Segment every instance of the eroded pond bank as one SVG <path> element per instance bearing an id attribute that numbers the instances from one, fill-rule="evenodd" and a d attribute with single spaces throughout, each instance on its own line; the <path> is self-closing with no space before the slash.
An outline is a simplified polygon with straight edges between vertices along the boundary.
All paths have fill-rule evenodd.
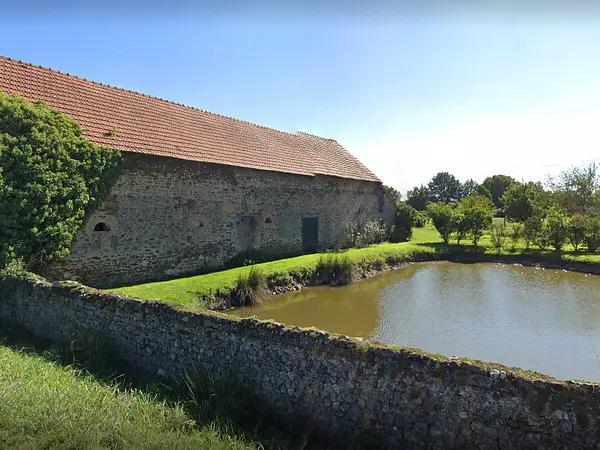
<path id="1" fill-rule="evenodd" d="M 396 345 L 420 348 L 427 351 L 474 358 L 539 371 L 563 379 L 600 380 L 600 277 L 562 270 L 487 263 L 463 264 L 448 262 L 411 264 L 401 269 L 380 274 L 353 284 L 337 287 L 317 286 L 271 298 L 261 306 L 238 309 L 229 313 L 241 315 L 255 315 L 259 318 L 305 327 L 313 326 L 327 331 L 377 340 Z"/>

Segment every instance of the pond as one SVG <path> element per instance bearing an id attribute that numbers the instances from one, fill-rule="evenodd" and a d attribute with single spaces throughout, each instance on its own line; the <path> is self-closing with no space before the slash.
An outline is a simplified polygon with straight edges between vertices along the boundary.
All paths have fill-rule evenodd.
<path id="1" fill-rule="evenodd" d="M 576 379 L 600 381 L 600 276 L 550 269 L 486 263 L 468 264 L 438 262 L 412 264 L 399 270 L 383 273 L 350 285 L 338 287 L 318 286 L 273 297 L 260 306 L 233 310 L 232 314 L 251 316 L 304 327 L 312 326 L 328 331 L 352 336 L 375 339 L 391 344 L 422 349 L 426 351 L 502 363 L 506 365 L 535 370 L 562 379 Z"/>

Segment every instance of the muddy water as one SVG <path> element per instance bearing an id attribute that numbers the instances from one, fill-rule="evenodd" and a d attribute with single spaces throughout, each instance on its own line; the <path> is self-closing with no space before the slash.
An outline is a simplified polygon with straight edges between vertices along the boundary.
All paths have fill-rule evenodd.
<path id="1" fill-rule="evenodd" d="M 273 297 L 261 306 L 235 310 L 232 314 L 257 317 L 305 327 L 312 326 L 332 332 L 374 339 L 397 345 L 420 348 L 427 351 L 490 361 L 543 372 L 558 378 L 600 381 L 600 276 L 546 269 L 509 265 L 438 262 L 413 264 L 397 271 L 389 272 L 343 287 L 314 287 Z"/>

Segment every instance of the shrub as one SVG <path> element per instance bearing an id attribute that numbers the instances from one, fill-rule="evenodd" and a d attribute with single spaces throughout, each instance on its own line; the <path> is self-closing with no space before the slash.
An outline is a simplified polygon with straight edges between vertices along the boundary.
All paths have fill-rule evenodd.
<path id="1" fill-rule="evenodd" d="M 345 227 L 343 238 L 343 248 L 360 248 L 377 243 L 380 243 L 387 239 L 387 228 L 384 222 L 380 221 L 368 221 L 362 229 L 360 227 L 356 222 L 348 222 Z"/>
<path id="2" fill-rule="evenodd" d="M 585 238 L 584 238 L 587 249 L 590 252 L 596 252 L 600 247 L 600 218 L 596 217 L 587 217 L 585 221 Z"/>
<path id="3" fill-rule="evenodd" d="M 559 209 L 555 207 L 551 207 L 547 213 L 545 225 L 544 227 L 548 229 L 548 242 L 558 251 L 562 250 L 563 247 L 568 235 L 567 218 L 565 214 Z"/>
<path id="4" fill-rule="evenodd" d="M 415 227 L 420 228 L 424 227 L 427 223 L 428 219 L 427 213 L 423 211 L 419 211 L 415 209 Z"/>
<path id="5" fill-rule="evenodd" d="M 319 277 L 326 283 L 343 284 L 347 284 L 352 282 L 354 278 L 354 266 L 347 255 L 327 254 L 319 257 L 316 268 L 316 271 Z"/>
<path id="6" fill-rule="evenodd" d="M 36 270 L 53 260 L 63 257 L 68 253 L 75 235 L 83 222 L 84 216 L 94 209 L 107 195 L 112 184 L 119 174 L 122 160 L 120 153 L 107 147 L 99 147 L 84 138 L 81 127 L 75 121 L 64 114 L 50 108 L 42 102 L 30 103 L 16 95 L 9 96 L 0 92 L 0 212 L 0 253 L 11 253 L 25 262 L 27 267 Z"/>
<path id="7" fill-rule="evenodd" d="M 575 251 L 578 251 L 580 244 L 584 242 L 586 235 L 586 220 L 585 216 L 581 215 L 576 215 L 571 217 L 568 221 L 567 226 L 567 232 L 568 238 L 570 242 L 573 246 Z"/>
<path id="8" fill-rule="evenodd" d="M 523 225 L 519 223 L 515 223 L 510 227 L 508 229 L 508 237 L 510 241 L 510 248 L 513 252 L 516 248 L 520 239 L 522 238 L 523 234 Z"/>
<path id="9" fill-rule="evenodd" d="M 432 203 L 427 206 L 427 212 L 444 243 L 447 244 L 454 229 L 454 211 L 451 205 L 440 202 Z"/>
<path id="10" fill-rule="evenodd" d="M 232 306 L 244 306 L 261 304 L 268 294 L 266 278 L 262 270 L 255 267 L 252 267 L 247 274 L 240 274 L 237 279 L 231 296 Z"/>
<path id="11" fill-rule="evenodd" d="M 412 229 L 415 225 L 417 220 L 418 214 L 416 210 L 412 206 L 405 202 L 399 202 L 397 206 L 397 210 L 394 224 L 392 228 L 390 239 L 391 242 L 404 242 L 409 240 L 412 236 Z"/>
<path id="12" fill-rule="evenodd" d="M 368 221 L 365 225 L 361 234 L 364 246 L 381 243 L 387 239 L 387 228 L 386 224 L 382 221 Z"/>
<path id="13" fill-rule="evenodd" d="M 502 248 L 506 240 L 507 236 L 507 227 L 502 223 L 492 223 L 490 230 L 490 238 L 492 246 L 498 249 Z"/>

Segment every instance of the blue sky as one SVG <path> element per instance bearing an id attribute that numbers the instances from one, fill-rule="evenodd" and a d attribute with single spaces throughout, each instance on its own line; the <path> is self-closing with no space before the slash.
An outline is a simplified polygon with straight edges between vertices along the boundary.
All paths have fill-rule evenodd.
<path id="1" fill-rule="evenodd" d="M 272 10 L 267 7 L 244 10 L 174 9 L 155 8 L 142 14 L 113 1 L 106 10 L 57 9 L 26 15 L 16 9 L 0 18 L 0 54 L 99 81 L 290 132 L 303 131 L 336 139 L 369 167 L 386 183 L 403 190 L 427 181 L 439 170 L 449 171 L 463 180 L 470 177 L 479 180 L 498 172 L 521 179 L 543 180 L 545 175 L 600 156 L 600 14 L 594 11 L 557 10 L 531 11 L 456 8 L 450 11 L 432 7 L 395 9 L 354 7 L 342 13 L 330 4 L 328 10 Z"/>

